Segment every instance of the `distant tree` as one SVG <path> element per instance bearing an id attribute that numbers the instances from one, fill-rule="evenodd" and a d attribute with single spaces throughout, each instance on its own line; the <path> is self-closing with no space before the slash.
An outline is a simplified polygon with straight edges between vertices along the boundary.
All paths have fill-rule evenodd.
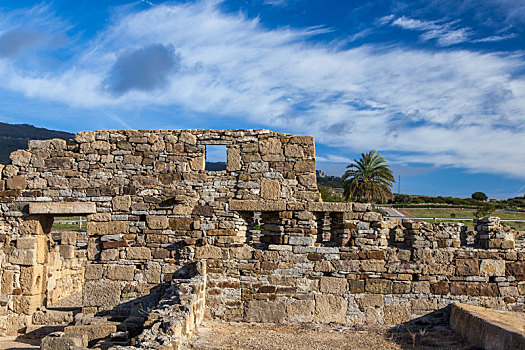
<path id="1" fill-rule="evenodd" d="M 374 150 L 371 150 L 367 153 L 361 153 L 361 158 L 353 163 L 347 166 L 347 170 L 343 176 L 344 184 L 344 196 L 346 200 L 363 200 L 367 202 L 372 202 L 377 201 L 384 202 L 392 197 L 391 187 L 395 181 L 392 171 L 386 163 L 386 159 Z"/>
<path id="2" fill-rule="evenodd" d="M 323 202 L 343 202 L 343 199 L 340 194 L 334 192 L 332 188 L 326 186 L 320 185 L 319 184 L 318 188 L 322 198 Z"/>
<path id="3" fill-rule="evenodd" d="M 486 201 L 488 198 L 486 194 L 482 192 L 476 192 L 471 195 L 471 197 L 472 199 L 480 201 Z"/>
<path id="4" fill-rule="evenodd" d="M 489 204 L 486 204 L 478 206 L 476 211 L 474 214 L 475 217 L 478 218 L 488 217 L 493 215 L 495 211 L 495 207 L 492 205 Z"/>
<path id="5" fill-rule="evenodd" d="M 411 203 L 412 199 L 413 198 L 409 195 L 403 194 L 396 194 L 394 199 L 394 203 L 400 204 L 401 203 Z"/>

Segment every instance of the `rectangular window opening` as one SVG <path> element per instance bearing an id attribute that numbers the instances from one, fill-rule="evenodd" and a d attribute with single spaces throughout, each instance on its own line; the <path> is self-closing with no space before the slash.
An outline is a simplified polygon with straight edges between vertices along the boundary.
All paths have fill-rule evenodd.
<path id="1" fill-rule="evenodd" d="M 210 171 L 221 171 L 226 170 L 227 158 L 227 145 L 206 145 L 206 152 L 205 150 L 206 158 L 206 163 L 205 170 Z"/>
<path id="2" fill-rule="evenodd" d="M 88 237 L 86 232 L 87 224 L 87 217 L 81 215 L 79 216 L 70 216 L 54 217 L 53 224 L 51 231 L 51 236 L 55 244 L 68 245 L 74 245 L 78 249 L 87 249 Z"/>

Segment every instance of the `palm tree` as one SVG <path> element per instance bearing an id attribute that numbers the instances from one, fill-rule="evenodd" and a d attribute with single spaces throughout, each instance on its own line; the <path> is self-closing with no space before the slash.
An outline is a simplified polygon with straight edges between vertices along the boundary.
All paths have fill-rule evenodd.
<path id="1" fill-rule="evenodd" d="M 392 171 L 386 163 L 386 159 L 374 150 L 372 150 L 367 153 L 361 153 L 361 158 L 353 163 L 347 166 L 347 170 L 343 176 L 344 184 L 344 196 L 346 200 L 364 200 L 367 202 L 378 201 L 382 202 L 392 197 L 391 187 L 395 181 Z"/>

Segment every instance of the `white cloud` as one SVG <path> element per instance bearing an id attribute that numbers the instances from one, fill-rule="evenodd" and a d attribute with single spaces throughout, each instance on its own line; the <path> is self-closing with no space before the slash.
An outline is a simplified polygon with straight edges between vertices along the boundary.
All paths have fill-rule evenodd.
<path id="1" fill-rule="evenodd" d="M 455 22 L 449 23 L 440 23 L 437 21 L 427 21 L 408 18 L 403 16 L 391 22 L 391 25 L 405 29 L 423 32 L 420 37 L 424 41 L 428 41 L 433 39 L 437 40 L 438 45 L 443 46 L 449 46 L 468 41 L 472 34 L 471 28 L 460 28 L 454 29 Z"/>
<path id="2" fill-rule="evenodd" d="M 513 33 L 512 34 L 500 35 L 496 35 L 478 39 L 471 41 L 474 42 L 494 42 L 508 40 L 517 37 L 517 34 Z"/>
<path id="3" fill-rule="evenodd" d="M 316 158 L 317 162 L 323 162 L 338 163 L 342 163 L 349 164 L 353 162 L 353 160 L 347 157 L 342 156 L 334 154 L 327 154 L 325 155 L 316 155 Z"/>
<path id="4" fill-rule="evenodd" d="M 79 48 L 79 54 L 67 62 L 69 68 L 57 73 L 21 69 L 15 60 L 0 60 L 0 78 L 5 88 L 21 92 L 28 96 L 55 101 L 82 108 L 117 108 L 120 119 L 131 109 L 155 106 L 175 106 L 179 109 L 229 119 L 246 120 L 250 123 L 314 136 L 323 144 L 360 152 L 373 148 L 382 151 L 396 151 L 394 161 L 465 167 L 473 171 L 506 174 L 525 179 L 525 78 L 515 73 L 525 67 L 522 53 L 482 53 L 465 50 L 442 50 L 436 52 L 378 45 L 369 45 L 343 50 L 309 40 L 313 36 L 328 29 L 320 28 L 267 30 L 259 22 L 240 15 L 225 14 L 218 9 L 218 2 L 206 1 L 180 5 L 160 5 L 138 12 L 119 13 L 113 23 L 92 40 Z M 162 78 L 163 88 L 126 90 L 116 96 L 101 88 L 105 78 L 125 52 L 135 52 L 153 45 L 172 47 L 178 58 L 177 70 L 168 70 Z M 433 36 L 445 46 L 463 39 L 470 32 L 453 29 Z M 434 29 L 427 22 L 406 19 L 401 22 L 407 28 L 418 28 L 429 36 Z M 325 155 L 318 160 L 349 162 L 345 156 Z"/>

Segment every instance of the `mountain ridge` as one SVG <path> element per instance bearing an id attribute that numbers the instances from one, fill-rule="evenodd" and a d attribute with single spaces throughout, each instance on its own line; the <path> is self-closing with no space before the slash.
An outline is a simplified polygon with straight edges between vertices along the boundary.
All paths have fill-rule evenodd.
<path id="1" fill-rule="evenodd" d="M 12 124 L 0 122 L 0 164 L 7 164 L 11 161 L 9 157 L 10 153 L 18 149 L 26 149 L 29 140 L 41 140 L 57 138 L 68 140 L 75 137 L 75 135 L 68 132 L 60 131 L 37 127 L 27 124 Z"/>

